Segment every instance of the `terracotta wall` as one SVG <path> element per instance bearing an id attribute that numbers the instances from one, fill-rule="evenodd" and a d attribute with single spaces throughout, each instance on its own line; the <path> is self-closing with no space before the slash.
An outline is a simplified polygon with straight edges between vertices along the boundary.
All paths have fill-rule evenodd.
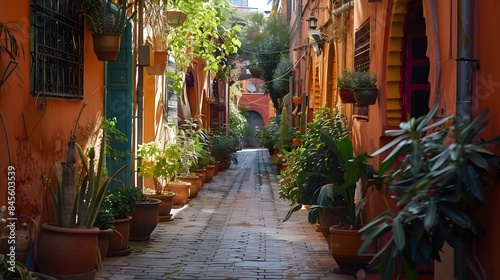
<path id="1" fill-rule="evenodd" d="M 92 49 L 92 38 L 89 32 L 85 32 L 84 87 L 84 99 L 80 101 L 68 101 L 57 99 L 44 99 L 46 110 L 37 110 L 35 106 L 42 100 L 31 97 L 29 91 L 30 84 L 29 71 L 29 1 L 3 2 L 0 11 L 0 21 L 4 22 L 13 20 L 18 22 L 25 32 L 17 32 L 18 38 L 24 47 L 24 57 L 20 59 L 19 67 L 16 74 L 12 75 L 6 83 L 2 86 L 0 96 L 0 110 L 5 123 L 7 136 L 1 123 L 0 126 L 0 205 L 5 205 L 6 201 L 7 175 L 6 171 L 9 165 L 6 136 L 9 140 L 12 165 L 15 169 L 16 195 L 16 214 L 32 216 L 39 224 L 47 218 L 42 216 L 45 212 L 45 203 L 46 191 L 42 183 L 42 176 L 47 176 L 54 173 L 53 162 L 65 161 L 66 146 L 70 133 L 74 128 L 80 110 L 84 107 L 76 129 L 77 140 L 80 145 L 84 147 L 89 136 L 94 128 L 99 126 L 100 120 L 103 114 L 103 63 L 98 61 Z M 1 57 L 0 65 L 5 65 L 5 58 Z"/>

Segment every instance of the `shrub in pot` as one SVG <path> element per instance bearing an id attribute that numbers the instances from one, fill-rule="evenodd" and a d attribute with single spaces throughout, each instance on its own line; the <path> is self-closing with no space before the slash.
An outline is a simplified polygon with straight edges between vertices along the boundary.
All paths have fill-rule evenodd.
<path id="1" fill-rule="evenodd" d="M 394 274 L 399 275 L 404 268 L 408 277 L 416 277 L 416 267 L 427 267 L 432 260 L 440 260 L 440 252 L 445 242 L 454 248 L 456 257 L 465 259 L 466 269 L 476 279 L 482 279 L 480 263 L 474 261 L 473 247 L 481 232 L 475 213 L 484 206 L 485 190 L 493 181 L 492 167 L 498 169 L 500 165 L 500 158 L 485 148 L 500 143 L 500 135 L 488 141 L 479 138 L 488 124 L 486 118 L 488 111 L 484 111 L 472 120 L 468 117 L 450 126 L 453 117 L 437 118 L 438 104 L 428 114 L 417 119 L 413 118 L 400 124 L 400 130 L 387 131 L 386 135 L 397 137 L 372 155 L 376 156 L 388 151 L 387 157 L 383 160 L 379 169 L 380 178 L 377 182 L 379 188 L 384 185 L 397 205 L 383 212 L 361 229 L 365 241 L 361 250 L 383 237 L 387 237 L 385 244 L 373 259 L 372 264 L 377 266 L 383 279 L 390 279 Z M 455 275 L 460 279 L 465 279 L 465 275 Z M 460 264 L 461 260 L 454 260 Z"/>

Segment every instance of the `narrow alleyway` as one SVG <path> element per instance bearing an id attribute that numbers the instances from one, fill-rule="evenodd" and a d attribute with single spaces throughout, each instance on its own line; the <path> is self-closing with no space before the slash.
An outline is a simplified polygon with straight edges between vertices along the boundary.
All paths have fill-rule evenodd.
<path id="1" fill-rule="evenodd" d="M 158 224 L 149 241 L 129 243 L 134 248 L 130 255 L 123 257 L 106 258 L 104 262 L 104 271 L 98 274 L 96 279 L 259 279 L 355 279 L 351 276 L 333 274 L 335 263 L 328 250 L 327 245 L 321 233 L 316 231 L 315 227 L 307 222 L 307 211 L 300 211 L 285 223 L 281 221 L 288 209 L 288 202 L 278 199 L 277 190 L 278 174 L 270 164 L 267 149 L 241 150 L 237 154 L 239 163 L 217 174 L 211 183 L 206 183 L 196 197 L 191 200 L 188 206 L 174 211 L 174 220 Z"/>

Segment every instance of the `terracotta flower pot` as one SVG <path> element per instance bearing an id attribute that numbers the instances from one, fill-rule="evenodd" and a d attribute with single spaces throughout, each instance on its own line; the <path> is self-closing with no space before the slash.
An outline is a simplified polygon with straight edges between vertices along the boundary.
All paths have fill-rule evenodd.
<path id="1" fill-rule="evenodd" d="M 109 247 L 109 239 L 110 237 L 113 233 L 113 229 L 108 229 L 104 230 L 100 230 L 98 237 L 98 244 L 99 252 L 102 258 L 106 257 Z"/>
<path id="2" fill-rule="evenodd" d="M 206 175 L 207 171 L 206 168 L 202 168 L 204 169 L 196 169 L 192 171 L 199 176 L 202 180 L 202 185 L 203 187 L 203 183 L 206 182 Z"/>
<path id="3" fill-rule="evenodd" d="M 159 206 L 158 207 L 158 220 L 159 222 L 163 222 L 172 220 L 172 215 L 170 214 L 173 204 L 173 200 L 176 194 L 174 193 L 166 193 L 168 194 L 154 195 L 147 195 L 149 199 L 150 198 L 159 199 L 161 202 Z"/>
<path id="4" fill-rule="evenodd" d="M 171 191 L 175 193 L 176 195 L 173 200 L 173 205 L 176 206 L 183 206 L 188 203 L 190 195 L 190 188 L 191 184 L 189 183 L 184 182 L 176 181 L 175 182 L 171 181 L 165 187 L 167 191 Z"/>
<path id="5" fill-rule="evenodd" d="M 115 61 L 120 49 L 121 33 L 95 33 L 91 35 L 93 36 L 93 41 L 94 51 L 99 61 Z"/>
<path id="6" fill-rule="evenodd" d="M 128 218 L 115 220 L 110 223 L 114 226 L 113 232 L 109 238 L 109 245 L 108 250 L 107 257 L 124 256 L 130 254 L 131 248 L 128 244 L 130 229 L 130 222 L 132 219 L 132 217 L 126 217 Z"/>
<path id="7" fill-rule="evenodd" d="M 206 165 L 206 170 L 207 170 L 205 174 L 205 182 L 211 182 L 213 177 L 215 174 L 215 165 L 208 165 L 207 167 Z"/>
<path id="8" fill-rule="evenodd" d="M 302 97 L 293 97 L 292 100 L 295 105 L 301 105 L 302 103 Z"/>
<path id="9" fill-rule="evenodd" d="M 190 189 L 190 198 L 194 197 L 201 189 L 202 184 L 202 180 L 199 176 L 195 175 L 196 176 L 178 176 L 177 179 L 178 180 L 182 182 L 186 182 L 191 184 Z"/>
<path id="10" fill-rule="evenodd" d="M 372 244 L 362 255 L 358 254 L 359 249 L 363 241 L 361 238 L 361 234 L 356 230 L 347 230 L 341 229 L 337 226 L 332 226 L 330 229 L 330 251 L 332 256 L 341 269 L 342 273 L 349 274 L 354 274 L 360 269 L 365 268 L 372 258 L 378 252 L 376 244 Z"/>
<path id="11" fill-rule="evenodd" d="M 81 277 L 80 279 L 94 279 L 96 269 L 97 243 L 98 235 L 100 231 L 98 228 L 65 228 L 47 224 L 43 224 L 39 243 L 38 258 L 38 262 L 39 272 L 58 278 Z"/>
<path id="12" fill-rule="evenodd" d="M 135 203 L 134 207 L 134 211 L 129 212 L 132 219 L 130 225 L 130 231 L 129 240 L 139 241 L 148 240 L 150 239 L 150 235 L 156 227 L 158 223 L 158 207 L 161 202 L 159 199 L 148 198 L 146 200 Z"/>
<path id="13" fill-rule="evenodd" d="M 354 97 L 354 93 L 352 90 L 343 88 L 345 89 L 338 89 L 338 92 L 342 103 L 356 103 L 356 99 Z"/>
<path id="14" fill-rule="evenodd" d="M 168 51 L 155 51 L 154 54 L 154 58 L 153 65 L 149 66 L 146 67 L 147 71 L 149 75 L 164 75 L 167 67 L 168 55 Z"/>

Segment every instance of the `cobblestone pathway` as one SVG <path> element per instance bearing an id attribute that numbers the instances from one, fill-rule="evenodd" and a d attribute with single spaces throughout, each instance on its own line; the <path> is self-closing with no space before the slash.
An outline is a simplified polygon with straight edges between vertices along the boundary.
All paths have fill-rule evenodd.
<path id="1" fill-rule="evenodd" d="M 130 242 L 134 250 L 129 256 L 108 258 L 104 262 L 104 271 L 97 274 L 96 280 L 109 279 L 242 279 L 355 279 L 351 276 L 333 274 L 335 263 L 328 250 L 327 245 L 321 233 L 316 231 L 315 227 L 307 222 L 307 211 L 300 211 L 284 224 L 281 220 L 289 209 L 287 202 L 279 199 L 277 193 L 278 175 L 270 164 L 267 149 L 243 150 L 237 153 L 239 164 L 218 173 L 210 183 L 205 183 L 198 195 L 190 201 L 186 207 L 174 211 L 174 221 L 160 223 L 152 234 L 150 241 Z"/>

